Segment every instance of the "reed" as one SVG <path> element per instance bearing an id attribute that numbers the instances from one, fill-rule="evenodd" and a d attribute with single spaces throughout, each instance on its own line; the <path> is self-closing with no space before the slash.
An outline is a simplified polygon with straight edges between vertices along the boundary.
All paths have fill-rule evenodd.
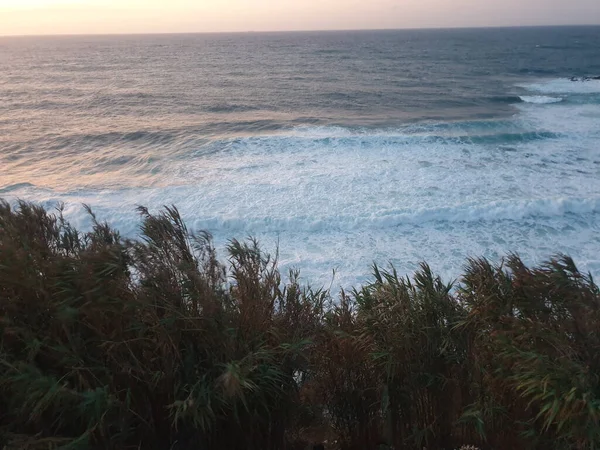
<path id="1" fill-rule="evenodd" d="M 333 298 L 328 291 L 302 286 L 295 270 L 283 277 L 274 258 L 262 252 L 256 240 L 230 241 L 224 261 L 218 257 L 209 234 L 189 232 L 175 207 L 167 207 L 155 215 L 140 207 L 140 238 L 129 240 L 90 213 L 94 225 L 89 232 L 78 232 L 64 218 L 60 209 L 51 213 L 32 203 L 0 204 L 0 449 L 299 449 L 322 441 L 327 449 L 451 449 L 469 445 L 485 448 L 595 449 L 600 445 L 600 293 L 591 276 L 580 273 L 570 258 L 560 255 L 533 269 L 512 254 L 496 266 L 485 260 L 469 260 L 457 284 L 443 283 L 425 263 L 411 278 L 374 266 L 372 283 Z"/>

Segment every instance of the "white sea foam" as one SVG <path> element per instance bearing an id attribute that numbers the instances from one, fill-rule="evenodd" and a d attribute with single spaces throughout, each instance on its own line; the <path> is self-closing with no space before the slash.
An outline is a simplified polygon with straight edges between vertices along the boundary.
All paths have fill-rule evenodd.
<path id="1" fill-rule="evenodd" d="M 563 92 L 572 82 L 575 86 L 591 84 L 552 79 L 529 86 L 532 95 L 555 92 L 566 100 L 547 108 L 529 104 L 518 104 L 518 112 L 510 121 L 427 124 L 376 130 L 335 127 L 303 127 L 269 135 L 216 139 L 200 151 L 164 163 L 161 171 L 164 180 L 159 187 L 143 188 L 106 187 L 101 189 L 53 191 L 30 185 L 10 185 L 2 195 L 37 200 L 50 207 L 65 200 L 67 217 L 82 229 L 90 225 L 81 203 L 90 204 L 98 215 L 131 236 L 136 234 L 139 221 L 134 206 L 143 204 L 155 211 L 163 205 L 176 204 L 191 228 L 211 230 L 221 250 L 228 238 L 256 235 L 270 251 L 279 243 L 283 266 L 298 266 L 307 279 L 317 284 L 329 284 L 331 269 L 339 269 L 334 285 L 346 287 L 365 280 L 371 262 L 393 262 L 402 273 L 413 270 L 421 260 L 426 260 L 447 279 L 458 276 L 467 256 L 484 256 L 497 260 L 512 250 L 521 253 L 527 262 L 538 262 L 556 252 L 568 253 L 585 269 L 600 275 L 600 129 L 600 105 L 568 102 L 569 95 L 583 96 L 582 92 Z"/>
<path id="2" fill-rule="evenodd" d="M 66 214 L 79 228 L 86 229 L 91 224 L 81 202 L 92 204 L 97 215 L 131 236 L 136 235 L 139 218 L 134 211 L 135 204 L 148 204 L 155 211 L 163 204 L 176 203 L 191 229 L 207 229 L 214 234 L 218 249 L 223 253 L 227 239 L 234 237 L 256 236 L 267 251 L 274 251 L 279 244 L 281 264 L 285 267 L 300 267 L 305 279 L 319 285 L 329 285 L 332 269 L 338 269 L 333 287 L 347 287 L 367 280 L 370 263 L 374 261 L 384 265 L 392 261 L 401 272 L 409 272 L 415 269 L 420 261 L 425 260 L 446 279 L 456 278 L 468 256 L 485 256 L 496 261 L 510 251 L 517 251 L 530 263 L 539 262 L 558 251 L 573 255 L 582 268 L 597 274 L 600 270 L 600 260 L 597 256 L 600 245 L 599 198 L 549 198 L 530 201 L 500 201 L 477 205 L 464 204 L 432 209 L 362 213 L 357 209 L 356 214 L 336 215 L 339 210 L 334 201 L 330 203 L 332 211 L 315 211 L 315 216 L 300 216 L 292 201 L 287 209 L 282 203 L 269 209 L 250 199 L 254 207 L 242 212 L 234 199 L 224 198 L 221 209 L 212 200 L 193 194 L 192 188 L 177 188 L 105 192 L 98 196 L 92 192 L 52 196 L 40 191 L 31 193 L 49 208 L 60 200 L 67 201 Z"/>
<path id="3" fill-rule="evenodd" d="M 587 94 L 600 93 L 600 80 L 591 79 L 583 80 L 573 80 L 566 78 L 561 78 L 532 83 L 520 84 L 519 86 L 528 90 L 546 94 Z"/>
<path id="4" fill-rule="evenodd" d="M 520 96 L 520 98 L 523 102 L 527 103 L 538 104 L 549 104 L 558 103 L 564 100 L 560 97 L 538 96 Z"/>
<path id="5" fill-rule="evenodd" d="M 202 211 L 202 199 L 194 196 L 191 190 L 186 196 L 182 190 L 178 193 L 161 189 L 153 191 L 139 190 L 105 193 L 103 202 L 95 202 L 102 216 L 121 228 L 125 227 L 128 234 L 135 235 L 135 230 L 128 226 L 126 222 L 137 222 L 134 218 L 135 205 L 144 204 L 144 198 L 156 206 L 157 200 L 153 196 L 161 196 L 178 201 L 179 208 L 194 229 L 229 234 L 233 237 L 250 233 L 273 232 L 296 232 L 317 233 L 330 231 L 381 230 L 407 225 L 416 226 L 436 226 L 442 224 L 479 224 L 483 222 L 514 221 L 533 219 L 562 219 L 571 215 L 590 215 L 600 213 L 600 196 L 588 198 L 541 198 L 533 200 L 515 200 L 493 201 L 483 204 L 467 203 L 444 206 L 435 208 L 391 209 L 383 211 L 370 211 L 366 204 L 363 212 L 329 214 L 328 210 L 314 211 L 312 215 L 286 214 L 284 209 L 267 215 L 261 215 L 265 210 L 259 210 L 254 214 L 247 212 L 243 215 L 223 210 L 218 214 Z M 44 196 L 41 191 L 35 191 L 36 196 L 50 209 L 63 200 L 68 199 L 67 214 L 80 226 L 85 228 L 90 219 L 82 205 L 93 202 L 94 192 L 64 196 Z M 121 196 L 123 204 L 119 209 L 111 203 Z"/>

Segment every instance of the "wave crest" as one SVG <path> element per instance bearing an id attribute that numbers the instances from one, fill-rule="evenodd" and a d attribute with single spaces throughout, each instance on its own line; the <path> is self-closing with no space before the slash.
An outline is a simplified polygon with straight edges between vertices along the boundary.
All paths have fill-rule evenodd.
<path id="1" fill-rule="evenodd" d="M 600 80 L 593 79 L 579 80 L 574 80 L 567 78 L 561 78 L 529 84 L 522 84 L 518 86 L 527 90 L 544 94 L 589 94 L 600 93 Z"/>
<path id="2" fill-rule="evenodd" d="M 559 97 L 541 96 L 522 96 L 518 97 L 524 102 L 526 103 L 539 104 L 549 104 L 558 103 L 563 101 L 563 98 Z"/>
<path id="3" fill-rule="evenodd" d="M 580 215 L 596 214 L 600 212 L 600 197 L 595 198 L 561 198 L 514 201 L 496 201 L 481 205 L 462 204 L 445 207 L 392 210 L 379 213 L 364 214 L 355 216 L 347 215 L 326 216 L 264 217 L 217 217 L 197 219 L 193 222 L 195 229 L 199 229 L 229 233 L 242 231 L 277 232 L 285 231 L 298 232 L 320 232 L 363 229 L 380 229 L 406 225 L 419 225 L 438 222 L 465 223 L 509 220 L 516 221 L 540 217 L 545 218 L 562 217 L 569 214 Z"/>

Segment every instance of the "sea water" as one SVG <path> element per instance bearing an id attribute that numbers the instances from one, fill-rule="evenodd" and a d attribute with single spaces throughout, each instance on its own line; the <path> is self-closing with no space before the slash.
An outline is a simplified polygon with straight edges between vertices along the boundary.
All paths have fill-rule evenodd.
<path id="1" fill-rule="evenodd" d="M 600 276 L 600 81 L 588 77 L 600 76 L 600 27 L 543 28 L 171 35 L 0 38 L 0 197 L 13 201 L 19 198 L 37 202 L 51 208 L 64 201 L 68 218 L 82 231 L 91 223 L 81 204 L 89 204 L 99 217 L 133 238 L 138 232 L 137 204 L 157 211 L 164 205 L 176 205 L 191 229 L 210 231 L 221 250 L 230 238 L 257 237 L 265 251 L 278 251 L 283 268 L 300 268 L 304 280 L 318 286 L 349 287 L 369 280 L 371 263 L 392 264 L 402 273 L 410 273 L 423 259 L 448 281 L 458 276 L 468 257 L 484 256 L 497 263 L 510 252 L 518 252 L 527 263 L 538 263 L 560 251 L 572 256 L 581 269 Z"/>

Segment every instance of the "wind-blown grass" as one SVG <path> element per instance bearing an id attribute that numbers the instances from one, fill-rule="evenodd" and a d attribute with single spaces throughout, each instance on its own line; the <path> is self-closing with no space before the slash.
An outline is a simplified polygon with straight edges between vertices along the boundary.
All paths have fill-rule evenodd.
<path id="1" fill-rule="evenodd" d="M 275 260 L 261 251 L 256 241 L 230 241 L 226 263 L 221 263 L 207 233 L 190 233 L 173 206 L 155 214 L 141 207 L 140 239 L 128 240 L 93 216 L 93 229 L 85 234 L 73 229 L 59 211 L 52 213 L 24 201 L 15 206 L 0 202 L 0 449 L 291 449 L 328 439 L 327 448 L 360 449 L 453 449 L 469 443 L 484 448 L 594 449 L 600 445 L 600 293 L 590 276 L 580 273 L 571 259 L 561 255 L 536 268 L 527 268 L 515 254 L 496 266 L 485 260 L 469 260 L 456 287 L 444 283 L 424 264 L 411 278 L 373 267 L 373 282 L 333 300 L 327 291 L 301 286 L 296 271 L 283 278 Z"/>

